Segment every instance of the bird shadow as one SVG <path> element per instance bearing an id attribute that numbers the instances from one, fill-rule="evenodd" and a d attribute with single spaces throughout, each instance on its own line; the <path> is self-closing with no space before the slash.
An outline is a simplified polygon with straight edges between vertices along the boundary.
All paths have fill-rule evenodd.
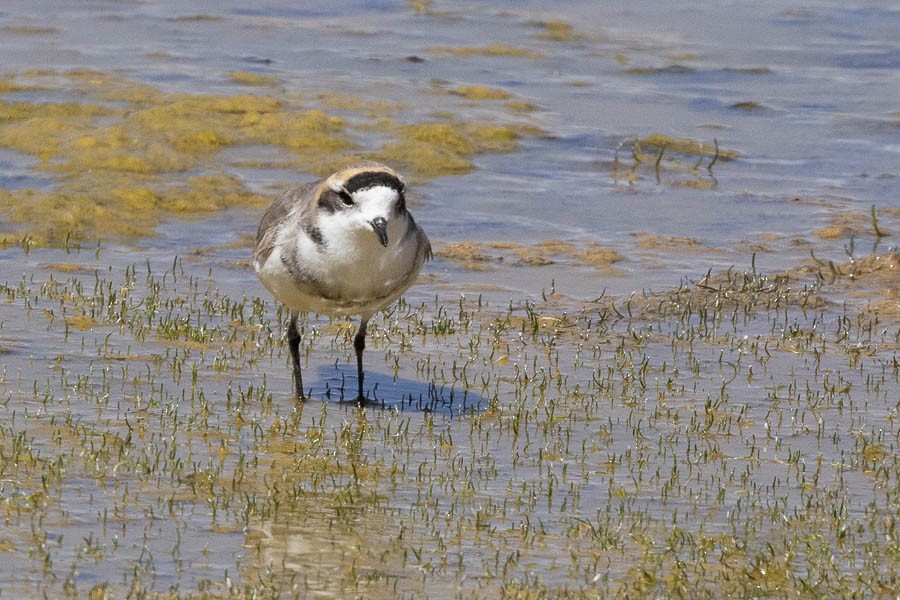
<path id="1" fill-rule="evenodd" d="M 366 371 L 364 384 L 365 402 L 359 402 L 357 396 L 357 378 L 355 366 L 347 365 L 336 365 L 332 363 L 315 368 L 316 379 L 305 388 L 307 400 L 319 400 L 353 406 L 360 405 L 370 408 L 391 410 L 442 413 L 451 415 L 470 412 L 479 412 L 489 405 L 489 401 L 477 393 L 454 386 L 439 385 L 396 377 L 374 371 Z"/>

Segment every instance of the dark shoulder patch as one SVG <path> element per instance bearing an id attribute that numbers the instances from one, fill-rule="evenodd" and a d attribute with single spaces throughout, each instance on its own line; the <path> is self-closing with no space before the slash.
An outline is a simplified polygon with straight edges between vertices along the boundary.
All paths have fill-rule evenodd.
<path id="1" fill-rule="evenodd" d="M 326 245 L 321 229 L 317 226 L 313 224 L 309 223 L 305 225 L 305 232 L 314 243 L 321 248 L 324 248 Z"/>

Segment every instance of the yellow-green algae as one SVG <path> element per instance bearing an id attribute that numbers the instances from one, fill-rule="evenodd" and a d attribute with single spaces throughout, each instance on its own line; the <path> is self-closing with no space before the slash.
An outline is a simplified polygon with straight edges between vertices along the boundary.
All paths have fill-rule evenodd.
<path id="1" fill-rule="evenodd" d="M 455 122 L 432 122 L 401 126 L 395 140 L 387 144 L 372 157 L 389 162 L 398 162 L 408 165 L 417 176 L 426 178 L 467 173 L 473 168 L 470 157 L 485 152 L 510 152 L 517 149 L 521 130 L 503 126 L 495 126 Z"/>
<path id="2" fill-rule="evenodd" d="M 493 270 L 498 264 L 537 267 L 563 263 L 574 266 L 590 266 L 600 269 L 606 269 L 625 258 L 613 249 L 591 242 L 583 250 L 570 243 L 559 240 L 545 240 L 535 245 L 527 246 L 511 242 L 487 242 L 483 243 L 468 241 L 448 244 L 438 249 L 436 253 L 440 258 L 450 261 L 465 269 L 472 271 L 484 271 Z"/>
<path id="3" fill-rule="evenodd" d="M 404 105 L 383 99 L 371 98 L 356 94 L 332 91 L 321 91 L 310 94 L 310 98 L 318 104 L 328 108 L 357 112 L 371 118 L 385 118 L 403 108 Z"/>
<path id="4" fill-rule="evenodd" d="M 53 173 L 57 184 L 50 189 L 0 190 L 0 209 L 5 215 L 6 231 L 0 235 L 0 243 L 12 244 L 27 236 L 31 244 L 60 244 L 66 240 L 119 238 L 152 235 L 157 224 L 168 215 L 204 214 L 227 207 L 264 205 L 266 199 L 249 191 L 240 181 L 226 174 L 217 156 L 222 149 L 233 147 L 274 146 L 288 151 L 292 159 L 274 166 L 323 175 L 353 159 L 371 158 L 389 161 L 417 180 L 469 172 L 473 155 L 485 152 L 509 152 L 517 149 L 519 136 L 535 134 L 532 128 L 489 125 L 447 117 L 443 122 L 399 124 L 388 115 L 402 107 L 388 102 L 357 97 L 338 102 L 333 93 L 323 92 L 308 99 L 287 95 L 269 85 L 264 94 L 207 94 L 167 93 L 155 87 L 98 71 L 76 70 L 64 73 L 35 70 L 3 76 L 0 88 L 0 146 L 38 158 L 35 169 Z M 65 102 L 15 101 L 14 93 L 25 88 L 67 93 L 73 100 Z M 352 134 L 374 129 L 387 137 L 383 147 L 360 153 Z M 262 86 L 275 83 L 256 75 L 237 71 L 229 76 L 236 82 Z M 322 105 L 362 115 L 362 122 L 356 123 L 321 109 Z"/>
<path id="5" fill-rule="evenodd" d="M 52 27 L 25 25 L 8 25 L 0 29 L 3 33 L 21 35 L 46 35 L 59 33 L 59 29 Z"/>
<path id="6" fill-rule="evenodd" d="M 504 90 L 481 85 L 473 85 L 469 86 L 460 86 L 454 89 L 453 93 L 470 100 L 504 100 L 512 98 L 512 94 Z"/>
<path id="7" fill-rule="evenodd" d="M 221 21 L 225 19 L 220 16 L 216 15 L 202 14 L 198 14 L 194 15 L 185 15 L 172 18 L 171 20 L 181 22 L 206 22 Z"/>
<path id="8" fill-rule="evenodd" d="M 682 252 L 687 251 L 693 251 L 714 252 L 716 250 L 696 238 L 690 237 L 681 237 L 643 232 L 637 232 L 632 234 L 635 238 L 638 246 L 647 249 L 674 251 Z"/>
<path id="9" fill-rule="evenodd" d="M 431 0 L 408 0 L 407 3 L 410 9 L 419 14 L 426 14 L 430 12 L 432 3 Z"/>
<path id="10" fill-rule="evenodd" d="M 812 233 L 815 237 L 825 240 L 833 240 L 848 239 L 855 235 L 866 233 L 873 233 L 875 227 L 871 215 L 852 211 L 839 211 L 830 215 L 826 226 L 817 229 Z M 895 216 L 900 213 L 900 209 L 882 209 L 883 214 Z M 891 234 L 882 227 L 877 228 L 883 238 Z"/>
<path id="11" fill-rule="evenodd" d="M 96 239 L 137 237 L 151 234 L 160 221 L 168 216 L 204 216 L 225 208 L 244 206 L 264 207 L 271 198 L 249 192 L 239 180 L 226 174 L 196 176 L 184 179 L 167 187 L 159 182 L 154 188 L 139 185 L 138 180 L 121 175 L 115 176 L 99 187 L 95 179 L 89 176 L 76 178 L 61 185 L 55 191 L 47 192 L 32 189 L 10 190 L 0 189 L 0 205 L 6 208 L 8 219 L 23 229 L 0 235 L 2 242 L 10 245 L 27 236 L 32 244 L 57 244 L 68 239 Z"/>
<path id="12" fill-rule="evenodd" d="M 900 253 L 894 250 L 881 255 L 871 255 L 860 258 L 839 267 L 831 265 L 833 269 L 834 287 L 859 300 L 863 304 L 888 319 L 900 319 Z"/>
<path id="13" fill-rule="evenodd" d="M 12 92 L 29 90 L 32 87 L 15 82 L 10 74 L 0 77 L 0 95 L 4 95 Z"/>
<path id="14" fill-rule="evenodd" d="M 718 162 L 725 162 L 740 157 L 740 151 L 721 148 L 715 140 L 711 143 L 689 138 L 674 137 L 662 134 L 653 134 L 641 139 L 625 140 L 617 147 L 611 167 L 614 180 L 626 183 L 630 185 L 649 176 L 655 177 L 657 184 L 664 183 L 669 185 L 702 189 L 714 189 L 718 183 L 713 175 L 713 166 Z"/>
<path id="15" fill-rule="evenodd" d="M 437 46 L 428 48 L 428 52 L 439 54 L 448 54 L 459 57 L 474 56 L 507 57 L 541 59 L 543 55 L 527 48 L 512 46 L 507 44 L 495 43 L 487 46 L 477 47 L 455 47 Z"/>
<path id="16" fill-rule="evenodd" d="M 579 38 L 574 31 L 574 27 L 568 22 L 560 20 L 538 21 L 534 24 L 543 31 L 535 37 L 539 38 L 552 41 L 569 42 Z"/>
<path id="17" fill-rule="evenodd" d="M 483 85 L 461 85 L 450 89 L 446 89 L 441 86 L 441 82 L 436 82 L 435 87 L 439 93 L 447 93 L 475 102 L 505 101 L 505 107 L 511 113 L 525 113 L 537 110 L 539 107 L 533 103 L 517 98 L 510 92 L 501 88 L 497 88 Z"/>
<path id="18" fill-rule="evenodd" d="M 719 160 L 724 161 L 731 160 L 740 156 L 738 151 L 728 149 L 718 148 L 713 144 L 690 138 L 682 138 L 659 134 L 654 134 L 639 140 L 640 146 L 653 148 L 654 152 L 658 152 L 662 148 L 668 153 L 676 153 L 710 157 L 717 156 Z M 651 155 L 644 155 L 643 158 L 649 160 Z"/>
<path id="19" fill-rule="evenodd" d="M 277 84 L 279 80 L 275 77 L 262 75 L 261 74 L 245 71 L 234 71 L 229 73 L 229 77 L 231 81 L 245 85 L 252 86 L 272 86 Z"/>

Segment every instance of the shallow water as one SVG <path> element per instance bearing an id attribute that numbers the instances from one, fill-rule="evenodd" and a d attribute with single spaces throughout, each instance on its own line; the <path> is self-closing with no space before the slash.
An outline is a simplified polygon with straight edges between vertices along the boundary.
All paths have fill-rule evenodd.
<path id="1" fill-rule="evenodd" d="M 475 154 L 473 169 L 463 175 L 413 178 L 414 211 L 439 253 L 400 307 L 377 321 L 366 357 L 368 388 L 377 403 L 362 410 L 338 401 L 355 383 L 349 326 L 318 317 L 307 323 L 308 373 L 316 400 L 299 406 L 292 398 L 279 315 L 246 261 L 260 210 L 244 206 L 182 219 L 167 214 L 151 238 L 81 241 L 78 249 L 9 247 L 0 252 L 0 335 L 1 501 L 4 592 L 30 595 L 254 593 L 324 597 L 496 597 L 522 590 L 540 593 L 695 595 L 894 594 L 896 581 L 898 334 L 897 264 L 889 251 L 900 228 L 897 10 L 861 3 L 819 2 L 802 10 L 764 1 L 747 5 L 563 2 L 549 14 L 538 2 L 431 4 L 418 13 L 411 2 L 269 4 L 12 2 L 0 7 L 0 53 L 8 73 L 91 69 L 174 93 L 274 94 L 233 80 L 237 71 L 273 77 L 278 95 L 296 96 L 346 120 L 358 149 L 383 145 L 377 102 L 398 103 L 391 115 L 403 125 L 444 118 L 532 127 L 515 151 Z M 218 153 L 212 167 L 238 175 L 249 189 L 267 194 L 314 175 L 284 165 L 284 148 L 239 145 Z M 0 189 L 51 189 L 62 180 L 25 153 L 0 147 Z M 702 141 L 705 156 L 666 149 L 656 169 L 654 148 L 636 164 L 630 141 L 656 134 Z M 522 264 L 508 242 L 530 247 L 551 239 L 573 246 L 544 264 Z M 488 258 L 477 270 L 440 252 L 456 242 L 478 242 Z M 83 101 L 63 90 L 9 92 L 6 101 Z M 595 243 L 620 253 L 621 260 L 597 267 L 577 254 Z M 466 99 L 458 88 L 475 84 L 506 91 L 510 101 Z M 499 43 L 531 53 L 508 57 L 479 51 Z M 710 165 L 713 143 L 740 156 Z M 210 166 L 166 175 L 179 182 Z M 335 92 L 372 109 L 334 103 Z"/>
<path id="2" fill-rule="evenodd" d="M 288 92 L 330 91 L 404 103 L 401 118 L 411 122 L 444 110 L 465 118 L 516 119 L 499 103 L 468 101 L 440 91 L 464 84 L 499 87 L 539 107 L 524 117 L 546 134 L 526 141 L 520 152 L 476 157 L 477 169 L 466 177 L 439 178 L 415 189 L 423 202 L 420 219 L 438 242 L 475 239 L 600 241 L 623 253 L 626 279 L 592 281 L 592 288 L 625 292 L 656 284 L 659 269 L 692 275 L 713 265 L 749 265 L 753 247 L 760 267 L 777 268 L 809 256 L 810 245 L 820 258 L 843 258 L 848 235 L 823 241 L 814 234 L 836 213 L 897 209 L 897 65 L 900 53 L 891 25 L 900 17 L 888 8 L 834 2 L 791 11 L 776 3 L 739 7 L 686 2 L 661 10 L 651 3 L 563 3 L 557 7 L 559 18 L 574 25 L 570 40 L 543 39 L 538 22 L 555 17 L 528 3 L 430 7 L 440 14 L 416 14 L 401 3 L 368 4 L 363 11 L 335 3 L 246 9 L 240 3 L 211 6 L 114 3 L 81 8 L 65 3 L 5 3 L 1 44 L 6 70 L 90 68 L 114 73 L 172 91 L 241 93 L 249 90 L 227 78 L 230 71 L 245 70 L 275 77 Z M 741 160 L 717 163 L 712 190 L 683 185 L 694 179 L 663 170 L 658 184 L 650 164 L 639 171 L 640 180 L 629 183 L 610 175 L 614 151 L 620 142 L 653 134 L 691 138 L 741 152 Z M 689 255 L 644 251 L 634 243 L 634 232 L 697 238 L 711 248 Z M 441 47 L 479 48 L 497 42 L 534 51 L 540 58 L 447 55 Z M 254 188 L 291 180 L 283 171 L 244 173 Z M 51 33 L 32 35 L 16 33 L 15 26 L 46 27 Z M 870 230 L 863 227 L 855 235 L 868 248 Z M 252 232 L 255 214 L 235 226 Z M 590 297 L 575 280 L 569 292 Z M 882 214 L 886 229 L 898 216 Z M 734 107 L 753 102 L 751 111 Z M 696 178 L 709 180 L 702 168 Z"/>

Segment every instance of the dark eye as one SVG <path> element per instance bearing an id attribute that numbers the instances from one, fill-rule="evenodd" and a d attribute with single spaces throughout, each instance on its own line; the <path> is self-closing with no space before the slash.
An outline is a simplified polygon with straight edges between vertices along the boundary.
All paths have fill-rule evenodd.
<path id="1" fill-rule="evenodd" d="M 344 190 L 339 192 L 339 196 L 343 204 L 348 207 L 354 205 L 354 200 L 350 194 Z"/>

